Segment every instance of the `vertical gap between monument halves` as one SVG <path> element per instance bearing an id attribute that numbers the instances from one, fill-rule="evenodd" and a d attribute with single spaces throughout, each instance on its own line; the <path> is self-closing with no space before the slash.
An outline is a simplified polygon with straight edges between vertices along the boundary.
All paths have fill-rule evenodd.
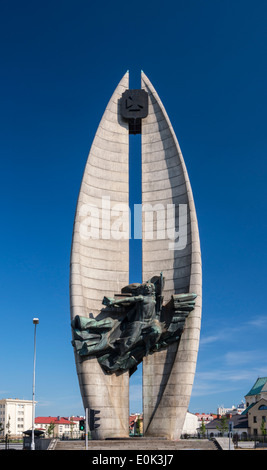
<path id="1" fill-rule="evenodd" d="M 129 135 L 129 204 L 131 216 L 131 237 L 129 241 L 129 282 L 142 282 L 142 243 L 141 234 L 142 222 L 138 216 L 139 212 L 135 206 L 142 204 L 142 193 L 141 170 L 141 134 L 136 135 Z M 138 217 L 134 217 L 136 213 Z"/>
<path id="2" fill-rule="evenodd" d="M 131 237 L 129 241 L 129 283 L 137 282 L 142 283 L 142 241 L 141 236 L 142 220 L 134 217 L 136 204 L 142 205 L 142 173 L 141 140 L 141 134 L 133 135 L 129 134 L 129 203 L 131 218 Z M 129 396 L 130 413 L 142 412 L 142 364 L 140 364 L 136 372 L 130 377 L 130 398 Z M 138 223 L 138 227 L 134 227 L 134 223 Z M 135 237 L 139 234 L 140 238 Z"/>

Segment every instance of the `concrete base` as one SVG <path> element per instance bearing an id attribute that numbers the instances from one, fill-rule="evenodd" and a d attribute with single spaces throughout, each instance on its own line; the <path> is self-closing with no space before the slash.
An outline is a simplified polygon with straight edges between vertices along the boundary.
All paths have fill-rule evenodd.
<path id="1" fill-rule="evenodd" d="M 165 451 L 170 450 L 174 451 L 181 450 L 217 450 L 213 442 L 206 439 L 198 439 L 173 441 L 153 438 L 155 439 L 136 438 L 138 439 L 128 438 L 130 439 L 108 440 L 90 440 L 88 443 L 88 451 L 119 451 L 118 455 L 122 454 L 125 451 L 132 451 L 138 453 L 143 451 L 156 450 Z M 85 450 L 85 441 L 58 441 L 55 450 Z"/>

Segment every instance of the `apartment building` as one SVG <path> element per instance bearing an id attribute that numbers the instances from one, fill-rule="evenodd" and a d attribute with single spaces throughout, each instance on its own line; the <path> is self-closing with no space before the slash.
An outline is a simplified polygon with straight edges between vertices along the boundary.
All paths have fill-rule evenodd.
<path id="1" fill-rule="evenodd" d="M 50 416 L 46 417 L 35 417 L 35 429 L 39 430 L 44 432 L 44 436 L 46 437 L 71 438 L 79 438 L 85 433 L 79 430 L 79 424 L 80 420 L 85 419 L 84 417 L 77 417 L 73 416 L 69 417 L 59 417 L 61 416 L 54 417 Z"/>
<path id="2" fill-rule="evenodd" d="M 4 436 L 7 434 L 11 437 L 15 436 L 22 437 L 25 430 L 31 429 L 32 425 L 32 400 L 28 400 L 7 398 L 8 399 L 0 399 L 0 436 Z"/>

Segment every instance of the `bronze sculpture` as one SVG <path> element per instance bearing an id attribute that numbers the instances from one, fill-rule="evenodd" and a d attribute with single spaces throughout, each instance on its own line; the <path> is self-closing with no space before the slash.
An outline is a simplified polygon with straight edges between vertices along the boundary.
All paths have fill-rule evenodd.
<path id="1" fill-rule="evenodd" d="M 161 272 L 160 276 L 155 276 L 143 284 L 131 284 L 123 288 L 120 294 L 112 298 L 104 297 L 102 304 L 107 307 L 102 309 L 98 319 L 85 317 L 77 315 L 72 321 L 73 339 L 72 343 L 80 357 L 91 356 L 97 357 L 99 363 L 105 371 L 109 373 L 129 370 L 130 376 L 136 369 L 138 364 L 142 361 L 143 357 L 165 348 L 173 342 L 179 341 L 183 330 L 185 321 L 188 315 L 194 308 L 196 294 L 178 294 L 172 296 L 172 301 L 163 307 L 163 297 L 164 279 Z"/>

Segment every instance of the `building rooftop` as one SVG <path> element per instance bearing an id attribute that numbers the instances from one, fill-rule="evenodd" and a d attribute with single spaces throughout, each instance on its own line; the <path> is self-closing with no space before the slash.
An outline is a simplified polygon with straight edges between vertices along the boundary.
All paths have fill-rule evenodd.
<path id="1" fill-rule="evenodd" d="M 242 415 L 247 415 L 248 411 L 252 409 L 255 406 L 260 404 L 261 403 L 265 406 L 266 406 L 265 403 L 267 403 L 267 400 L 266 400 L 262 398 L 262 399 L 259 400 L 259 401 L 252 403 L 243 411 Z"/>
<path id="2" fill-rule="evenodd" d="M 223 416 L 227 417 L 227 422 L 229 421 L 233 422 L 234 429 L 247 429 L 248 427 L 248 420 L 247 416 L 236 414 L 234 415 L 225 415 Z M 217 418 L 205 425 L 206 429 L 208 430 L 217 429 L 217 425 L 220 428 L 221 418 Z"/>
<path id="3" fill-rule="evenodd" d="M 256 381 L 252 388 L 251 389 L 247 394 L 246 396 L 258 395 L 262 390 L 262 389 L 267 382 L 267 377 L 259 377 Z"/>
<path id="4" fill-rule="evenodd" d="M 36 417 L 35 420 L 35 424 L 48 424 L 52 423 L 57 424 L 71 424 L 71 420 L 70 422 L 68 418 L 61 417 L 59 416 L 55 417 L 48 416 L 44 417 Z"/>

